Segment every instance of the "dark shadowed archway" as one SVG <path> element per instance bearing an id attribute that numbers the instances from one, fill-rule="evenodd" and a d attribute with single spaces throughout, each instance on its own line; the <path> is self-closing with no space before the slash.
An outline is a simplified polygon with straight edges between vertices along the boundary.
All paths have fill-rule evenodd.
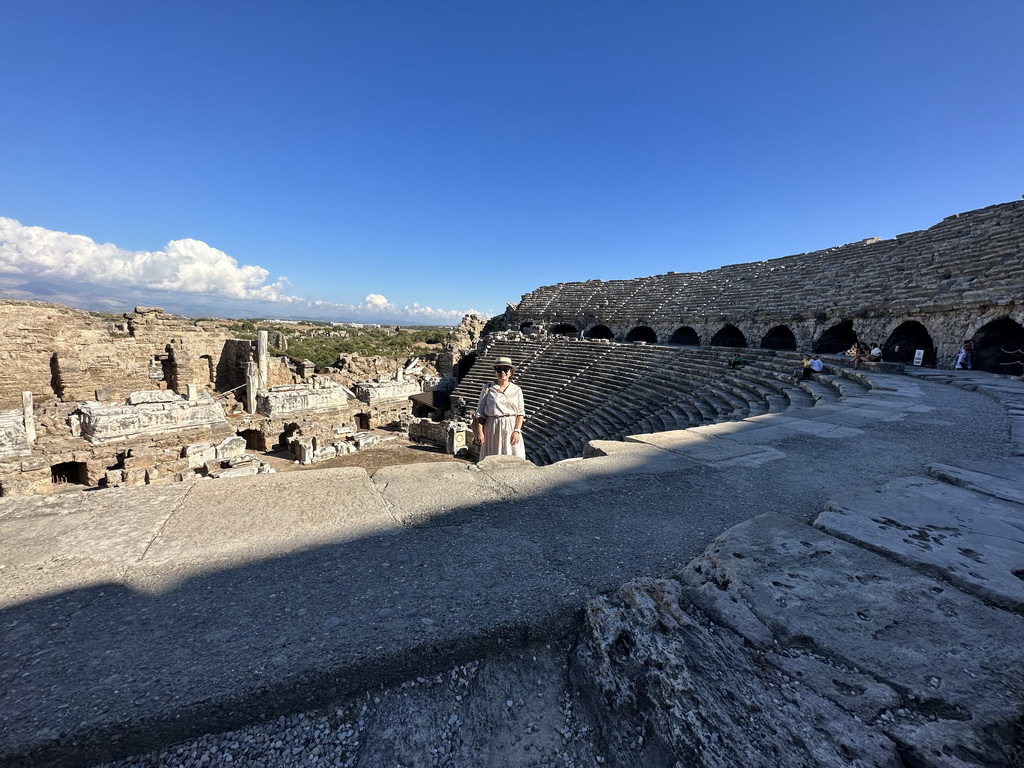
<path id="1" fill-rule="evenodd" d="M 761 340 L 761 348 L 777 350 L 796 350 L 796 339 L 794 333 L 786 326 L 780 325 L 771 329 Z"/>
<path id="2" fill-rule="evenodd" d="M 626 337 L 626 342 L 635 342 L 640 341 L 650 343 L 657 343 L 657 336 L 654 330 L 646 326 L 639 326 L 630 330 Z"/>
<path id="3" fill-rule="evenodd" d="M 1001 318 L 987 324 L 978 330 L 973 339 L 975 350 L 973 356 L 973 368 L 1009 375 L 1024 375 L 1024 327 L 1010 318 Z"/>
<path id="4" fill-rule="evenodd" d="M 473 352 L 461 358 L 454 368 L 455 378 L 461 382 L 469 372 L 477 360 L 477 356 L 475 352 Z"/>
<path id="5" fill-rule="evenodd" d="M 614 339 L 614 334 L 606 325 L 595 325 L 584 333 L 585 337 L 589 339 Z"/>
<path id="6" fill-rule="evenodd" d="M 669 344 L 689 346 L 700 346 L 700 341 L 699 336 L 693 327 L 684 326 L 675 330 L 669 340 Z"/>
<path id="7" fill-rule="evenodd" d="M 916 350 L 920 349 L 924 351 L 923 363 L 934 366 L 935 360 L 934 343 L 929 333 L 924 325 L 916 321 L 906 321 L 894 329 L 882 347 L 884 360 L 888 362 L 898 362 L 911 365 L 915 356 Z"/>
<path id="8" fill-rule="evenodd" d="M 710 342 L 711 346 L 715 346 L 736 347 L 743 348 L 747 347 L 747 341 L 744 334 L 734 325 L 728 324 L 718 331 L 712 338 Z"/>
<path id="9" fill-rule="evenodd" d="M 578 334 L 578 329 L 574 326 L 570 324 L 557 324 L 550 329 L 550 333 L 554 335 L 574 336 Z"/>
<path id="10" fill-rule="evenodd" d="M 858 338 L 853 329 L 853 320 L 846 320 L 831 327 L 823 333 L 813 345 L 813 352 L 819 354 L 834 354 L 844 352 L 858 342 Z"/>

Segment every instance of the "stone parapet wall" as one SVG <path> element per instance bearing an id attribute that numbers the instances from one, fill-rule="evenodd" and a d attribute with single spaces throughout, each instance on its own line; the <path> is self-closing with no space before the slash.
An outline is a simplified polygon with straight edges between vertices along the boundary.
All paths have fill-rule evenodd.
<path id="1" fill-rule="evenodd" d="M 1004 317 L 1024 322 L 1024 202 L 1015 201 L 952 216 L 925 230 L 903 234 L 888 240 L 873 238 L 824 250 L 693 273 L 672 273 L 630 280 L 574 282 L 541 287 L 523 296 L 518 306 L 509 309 L 498 325 L 511 329 L 550 330 L 564 324 L 581 333 L 603 325 L 620 341 L 638 325 L 652 329 L 663 344 L 683 325 L 694 329 L 704 344 L 728 323 L 738 327 L 753 347 L 775 326 L 786 325 L 805 349 L 834 323 L 850 319 L 861 340 L 883 340 L 899 324 L 914 319 L 928 328 L 941 359 L 951 358 L 961 342 L 989 320 Z"/>
<path id="2" fill-rule="evenodd" d="M 207 428 L 226 423 L 226 417 L 222 407 L 209 394 L 200 394 L 194 403 L 168 392 L 169 397 L 152 397 L 152 395 L 166 393 L 143 393 L 148 396 L 133 399 L 135 404 L 110 405 L 93 402 L 82 404 L 77 413 L 81 428 L 81 436 L 91 443 L 99 443 L 198 428 Z"/>

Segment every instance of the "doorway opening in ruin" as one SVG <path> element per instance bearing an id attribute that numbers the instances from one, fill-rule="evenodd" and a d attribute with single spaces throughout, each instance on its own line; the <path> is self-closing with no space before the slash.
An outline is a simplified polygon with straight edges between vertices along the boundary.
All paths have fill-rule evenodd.
<path id="1" fill-rule="evenodd" d="M 49 364 L 50 368 L 50 385 L 53 392 L 58 399 L 64 400 L 64 386 L 60 371 L 58 356 L 56 353 L 51 355 Z"/>
<path id="2" fill-rule="evenodd" d="M 670 344 L 688 346 L 700 346 L 700 341 L 699 336 L 693 327 L 683 326 L 674 331 L 668 342 Z"/>
<path id="3" fill-rule="evenodd" d="M 796 339 L 794 333 L 786 326 L 780 325 L 771 329 L 761 340 L 761 348 L 776 350 L 796 350 Z"/>
<path id="4" fill-rule="evenodd" d="M 657 336 L 654 330 L 646 326 L 639 326 L 629 331 L 626 337 L 626 343 L 636 342 L 657 343 Z"/>
<path id="5" fill-rule="evenodd" d="M 747 347 L 747 341 L 744 334 L 738 328 L 731 324 L 727 324 L 714 335 L 710 342 L 710 346 L 738 347 L 743 348 Z"/>
<path id="6" fill-rule="evenodd" d="M 247 450 L 258 451 L 263 452 L 267 450 L 266 445 L 266 439 L 264 435 L 261 431 L 253 429 L 248 429 L 237 432 L 236 435 L 245 439 Z"/>
<path id="7" fill-rule="evenodd" d="M 533 322 L 527 322 L 520 325 L 520 332 L 525 333 L 531 333 L 533 330 Z"/>
<path id="8" fill-rule="evenodd" d="M 890 335 L 882 346 L 884 360 L 888 362 L 897 362 L 912 365 L 917 349 L 924 349 L 923 363 L 935 367 L 936 357 L 933 340 L 924 325 L 916 321 L 906 321 L 897 327 Z"/>
<path id="9" fill-rule="evenodd" d="M 208 377 L 206 382 L 201 382 L 202 384 L 215 382 L 215 369 L 212 356 L 208 355 L 200 355 L 202 370 Z"/>
<path id="10" fill-rule="evenodd" d="M 158 355 L 159 361 L 163 375 L 163 379 L 167 384 L 168 388 L 173 388 L 176 373 L 174 361 L 171 354 Z"/>
<path id="11" fill-rule="evenodd" d="M 550 329 L 550 334 L 557 335 L 574 336 L 578 333 L 578 329 L 574 326 L 570 324 L 557 324 Z"/>
<path id="12" fill-rule="evenodd" d="M 51 482 L 55 484 L 65 484 L 88 485 L 88 475 L 86 462 L 61 462 L 51 466 Z"/>
<path id="13" fill-rule="evenodd" d="M 356 430 L 365 431 L 370 430 L 371 417 L 370 413 L 356 413 L 353 417 Z"/>
<path id="14" fill-rule="evenodd" d="M 817 354 L 837 354 L 845 351 L 857 343 L 858 339 L 853 329 L 853 320 L 846 320 L 833 326 L 824 332 L 813 345 L 813 352 Z"/>
<path id="15" fill-rule="evenodd" d="M 1024 327 L 1015 321 L 1007 317 L 989 323 L 978 330 L 973 339 L 975 348 L 972 362 L 975 369 L 1008 375 L 1024 376 Z"/>
<path id="16" fill-rule="evenodd" d="M 272 448 L 275 450 L 284 450 L 288 448 L 289 442 L 292 438 L 301 433 L 298 423 L 290 423 L 284 425 L 283 430 L 279 435 L 277 444 Z M 247 445 L 248 448 L 248 440 Z"/>
<path id="17" fill-rule="evenodd" d="M 614 333 L 606 325 L 595 325 L 584 333 L 586 339 L 606 339 L 610 340 L 614 338 Z"/>

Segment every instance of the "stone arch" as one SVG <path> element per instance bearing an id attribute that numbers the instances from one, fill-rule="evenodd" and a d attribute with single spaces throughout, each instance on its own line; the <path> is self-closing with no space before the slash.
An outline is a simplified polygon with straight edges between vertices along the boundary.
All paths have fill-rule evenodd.
<path id="1" fill-rule="evenodd" d="M 795 350 L 797 345 L 795 335 L 789 327 L 784 325 L 778 325 L 771 329 L 762 337 L 760 346 L 765 349 L 782 350 Z"/>
<path id="2" fill-rule="evenodd" d="M 813 352 L 819 354 L 835 354 L 843 352 L 858 342 L 857 334 L 853 329 L 853 321 L 849 319 L 833 325 L 817 338 L 813 346 Z"/>
<path id="3" fill-rule="evenodd" d="M 668 342 L 670 344 L 689 346 L 700 346 L 700 338 L 696 330 L 689 326 L 681 326 L 673 332 Z"/>
<path id="4" fill-rule="evenodd" d="M 565 323 L 553 325 L 548 333 L 555 335 L 574 336 L 578 333 L 578 329 L 573 325 Z"/>
<path id="5" fill-rule="evenodd" d="M 585 338 L 590 339 L 614 339 L 614 334 L 611 329 L 604 325 L 600 324 L 592 327 L 585 332 Z"/>
<path id="6" fill-rule="evenodd" d="M 975 348 L 972 361 L 974 368 L 1008 375 L 1024 375 L 1024 326 L 1009 317 L 1004 317 L 992 321 L 978 329 L 972 340 Z"/>
<path id="7" fill-rule="evenodd" d="M 714 334 L 710 342 L 710 346 L 719 346 L 743 348 L 747 347 L 747 341 L 745 336 L 741 330 L 732 324 L 727 324 Z"/>
<path id="8" fill-rule="evenodd" d="M 890 334 L 882 346 L 884 360 L 888 362 L 912 363 L 917 349 L 924 349 L 924 360 L 927 364 L 934 365 L 935 356 L 933 339 L 925 326 L 918 321 L 908 320 L 896 327 Z"/>
<path id="9" fill-rule="evenodd" d="M 648 343 L 657 343 L 657 336 L 655 331 L 651 328 L 647 326 L 637 326 L 628 332 L 626 338 L 626 342 L 635 342 L 640 341 Z"/>

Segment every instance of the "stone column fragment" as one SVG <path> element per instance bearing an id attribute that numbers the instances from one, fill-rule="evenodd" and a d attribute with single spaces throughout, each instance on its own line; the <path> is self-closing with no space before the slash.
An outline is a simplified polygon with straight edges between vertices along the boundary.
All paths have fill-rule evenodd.
<path id="1" fill-rule="evenodd" d="M 22 392 L 22 400 L 23 420 L 26 436 L 26 442 L 30 445 L 34 445 L 36 438 L 36 433 L 34 419 L 32 394 L 29 390 Z"/>

